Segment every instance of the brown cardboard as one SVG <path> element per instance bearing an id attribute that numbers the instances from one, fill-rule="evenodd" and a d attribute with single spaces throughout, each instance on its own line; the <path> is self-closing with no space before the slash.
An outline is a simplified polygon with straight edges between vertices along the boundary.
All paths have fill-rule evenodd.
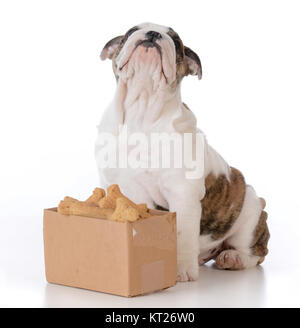
<path id="1" fill-rule="evenodd" d="M 134 222 L 118 222 L 72 215 L 68 216 L 58 213 L 56 208 L 44 209 L 44 249 L 46 278 L 48 282 L 87 289 L 129 297 L 143 294 L 170 287 L 176 284 L 177 270 L 176 214 L 163 211 L 150 210 L 152 217 L 145 219 L 140 219 Z"/>

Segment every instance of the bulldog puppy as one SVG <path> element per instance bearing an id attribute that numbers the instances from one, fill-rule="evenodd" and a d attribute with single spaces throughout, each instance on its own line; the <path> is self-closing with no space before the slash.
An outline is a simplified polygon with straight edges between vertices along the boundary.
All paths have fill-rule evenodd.
<path id="1" fill-rule="evenodd" d="M 123 35 L 115 37 L 106 44 L 101 53 L 101 60 L 111 59 L 117 85 L 114 99 L 106 110 L 98 127 L 99 131 L 95 151 L 102 185 L 118 184 L 124 194 L 136 203 L 146 203 L 149 208 L 164 208 L 177 213 L 178 249 L 178 281 L 196 280 L 198 276 L 199 266 L 214 258 L 217 268 L 235 270 L 253 267 L 261 263 L 268 252 L 267 245 L 269 238 L 269 233 L 266 221 L 268 214 L 264 211 L 265 201 L 257 196 L 253 188 L 245 183 L 243 175 L 236 169 L 229 166 L 225 161 L 207 142 L 204 135 L 197 127 L 196 119 L 192 112 L 181 100 L 180 85 L 184 76 L 195 75 L 201 80 L 202 72 L 200 59 L 196 53 L 184 45 L 179 36 L 172 28 L 149 23 L 134 26 Z M 203 164 L 203 175 L 190 179 L 187 174 L 189 168 L 163 167 L 157 168 L 141 167 L 135 168 L 123 166 L 103 168 L 100 156 L 103 146 L 103 133 L 114 135 L 118 138 L 126 126 L 128 135 L 138 132 L 142 133 L 147 140 L 154 133 L 200 134 L 203 138 L 200 151 Z M 193 137 L 192 145 L 197 146 Z M 191 152 L 196 155 L 193 146 Z"/>

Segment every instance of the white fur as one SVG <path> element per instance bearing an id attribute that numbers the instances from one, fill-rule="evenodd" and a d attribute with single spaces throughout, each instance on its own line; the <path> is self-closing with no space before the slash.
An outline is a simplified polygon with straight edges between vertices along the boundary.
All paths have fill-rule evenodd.
<path id="1" fill-rule="evenodd" d="M 128 133 L 142 132 L 149 136 L 151 132 L 183 133 L 188 132 L 194 133 L 201 132 L 197 129 L 195 116 L 181 102 L 180 85 L 176 89 L 169 87 L 175 78 L 175 47 L 170 37 L 166 34 L 167 28 L 152 24 L 144 24 L 139 31 L 130 36 L 116 60 L 119 68 L 127 62 L 119 76 L 116 93 L 112 102 L 105 112 L 99 127 L 99 132 L 110 132 L 117 136 L 119 132 L 119 124 L 126 124 L 128 128 Z M 178 280 L 182 281 L 198 279 L 198 255 L 220 244 L 223 240 L 213 242 L 209 236 L 200 236 L 201 200 L 205 194 L 205 177 L 191 180 L 185 178 L 185 169 L 99 169 L 102 186 L 118 183 L 121 189 L 129 198 L 138 203 L 147 203 L 148 207 L 152 208 L 157 204 L 177 213 L 178 241 Z M 261 206 L 249 186 L 242 213 L 230 233 L 231 241 L 244 250 L 247 261 L 249 256 L 249 230 L 253 228 L 258 219 L 258 212 Z M 230 168 L 220 155 L 205 142 L 204 156 L 205 166 L 205 175 L 212 171 L 217 175 L 224 174 L 229 178 Z M 162 63 L 154 47 L 149 49 L 150 53 L 145 54 L 144 49 L 139 49 L 132 53 L 136 41 L 142 38 L 146 32 L 152 30 L 160 32 L 164 38 L 158 42 L 162 48 Z M 96 143 L 96 158 L 99 149 L 99 139 Z M 165 76 L 161 73 L 163 68 Z"/>

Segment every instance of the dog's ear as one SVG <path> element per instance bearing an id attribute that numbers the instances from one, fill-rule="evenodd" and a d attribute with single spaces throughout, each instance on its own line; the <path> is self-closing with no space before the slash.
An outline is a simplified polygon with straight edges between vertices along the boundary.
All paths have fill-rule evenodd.
<path id="1" fill-rule="evenodd" d="M 188 66 L 189 70 L 189 74 L 193 75 L 197 75 L 199 80 L 202 78 L 202 68 L 200 59 L 198 55 L 193 51 L 189 48 L 185 46 L 184 49 L 185 56 Z"/>
<path id="2" fill-rule="evenodd" d="M 124 36 L 119 36 L 114 38 L 108 42 L 107 42 L 102 51 L 100 55 L 100 58 L 103 60 L 108 59 L 106 58 L 112 59 L 114 53 L 120 44 L 123 37 Z"/>

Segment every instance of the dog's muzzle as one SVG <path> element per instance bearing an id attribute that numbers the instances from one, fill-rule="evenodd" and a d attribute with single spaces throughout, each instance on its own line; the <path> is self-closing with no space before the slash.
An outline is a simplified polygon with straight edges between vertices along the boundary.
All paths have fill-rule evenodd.
<path id="1" fill-rule="evenodd" d="M 166 53 L 166 45 L 162 42 L 166 42 L 166 40 L 163 40 L 163 36 L 159 32 L 153 31 L 149 31 L 142 35 L 141 39 L 135 41 L 135 43 L 130 46 L 130 52 L 121 59 L 118 66 L 120 73 L 129 62 L 131 60 L 132 56 L 138 47 L 142 47 L 146 49 L 145 53 L 148 53 L 148 50 L 155 48 L 158 56 L 159 56 L 161 63 L 161 71 L 164 77 L 167 84 L 175 79 L 176 75 L 175 70 L 175 58 L 174 54 Z"/>

